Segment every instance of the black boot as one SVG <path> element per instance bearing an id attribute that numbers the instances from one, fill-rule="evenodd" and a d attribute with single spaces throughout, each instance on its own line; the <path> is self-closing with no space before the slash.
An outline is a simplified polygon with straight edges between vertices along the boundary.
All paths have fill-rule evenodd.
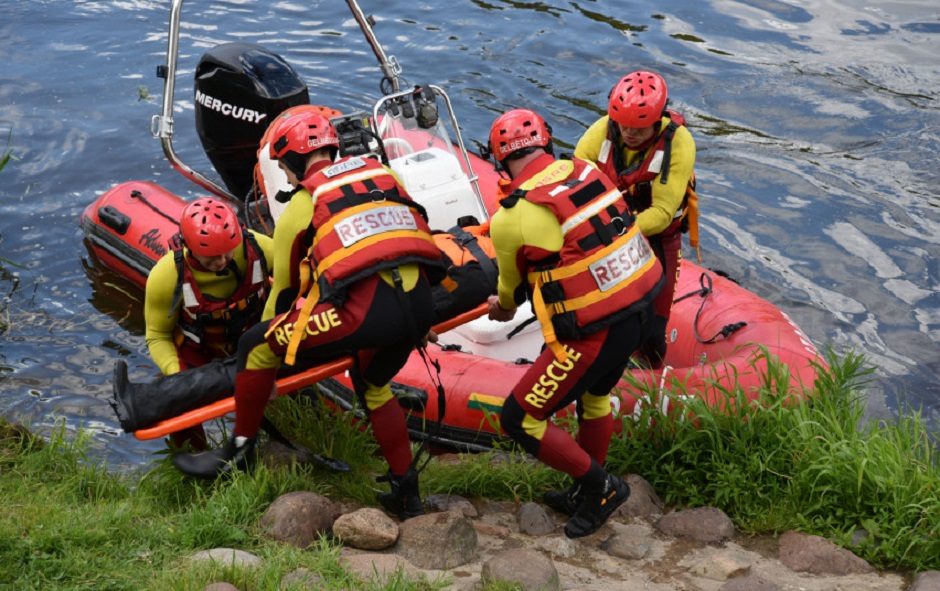
<path id="1" fill-rule="evenodd" d="M 543 500 L 544 504 L 555 511 L 569 515 L 573 515 L 582 499 L 581 485 L 575 481 L 567 490 L 555 490 L 544 493 Z"/>
<path id="2" fill-rule="evenodd" d="M 255 461 L 255 438 L 233 437 L 222 447 L 214 450 L 198 453 L 183 453 L 175 455 L 172 460 L 175 467 L 185 474 L 196 478 L 212 479 L 235 470 L 248 471 Z"/>
<path id="3" fill-rule="evenodd" d="M 124 431 L 130 433 L 211 403 L 230 395 L 234 390 L 236 362 L 234 358 L 225 360 L 216 360 L 202 366 L 159 378 L 150 383 L 132 383 L 128 381 L 127 364 L 121 359 L 115 363 L 113 375 L 113 390 L 114 400 L 110 402 Z"/>
<path id="4" fill-rule="evenodd" d="M 588 484 L 582 483 L 581 501 L 574 513 L 564 527 L 565 535 L 569 538 L 578 538 L 592 534 L 602 526 L 616 509 L 626 501 L 630 494 L 630 488 L 624 480 L 614 475 L 606 474 L 602 484 L 592 486 Z"/>
<path id="5" fill-rule="evenodd" d="M 109 403 L 116 415 L 124 431 L 129 433 L 136 430 L 137 422 L 137 411 L 134 402 L 134 396 L 129 394 L 128 366 L 124 360 L 117 360 L 114 365 L 112 378 L 113 398 Z"/>
<path id="6" fill-rule="evenodd" d="M 388 511 L 394 514 L 402 521 L 425 513 L 419 494 L 418 473 L 414 468 L 410 468 L 403 476 L 395 476 L 389 471 L 386 476 L 379 477 L 377 481 L 389 481 L 392 492 L 379 494 L 378 499 L 381 505 Z"/>

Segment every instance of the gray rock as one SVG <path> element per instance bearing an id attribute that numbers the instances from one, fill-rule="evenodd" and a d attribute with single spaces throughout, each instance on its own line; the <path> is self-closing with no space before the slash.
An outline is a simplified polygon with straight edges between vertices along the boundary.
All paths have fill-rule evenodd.
<path id="1" fill-rule="evenodd" d="M 333 524 L 339 513 L 338 508 L 334 502 L 321 495 L 304 491 L 298 491 L 283 495 L 272 503 L 262 517 L 259 525 L 268 537 L 305 549 L 322 534 L 329 533 Z"/>
<path id="2" fill-rule="evenodd" d="M 318 591 L 324 587 L 323 579 L 319 574 L 306 568 L 300 567 L 284 576 L 280 581 L 279 588 L 282 591 L 289 589 L 293 591 Z"/>
<path id="3" fill-rule="evenodd" d="M 774 583 L 755 575 L 748 575 L 748 576 L 733 578 L 728 581 L 720 587 L 719 591 L 781 591 L 780 587 Z"/>
<path id="4" fill-rule="evenodd" d="M 408 579 L 415 580 L 421 577 L 422 573 L 404 557 L 393 554 L 366 553 L 358 554 L 344 553 L 341 557 L 340 561 L 344 569 L 365 581 L 375 581 L 383 584 L 400 571 Z"/>
<path id="5" fill-rule="evenodd" d="M 472 522 L 467 518 L 454 512 L 440 512 L 415 517 L 400 524 L 400 534 L 396 548 L 396 552 L 420 568 L 442 570 L 450 569 L 476 560 L 478 553 L 478 538 Z"/>
<path id="6" fill-rule="evenodd" d="M 510 513 L 514 513 L 516 508 L 516 504 L 510 501 L 484 499 L 480 499 L 478 505 L 480 513 L 484 516 L 493 514 Z"/>
<path id="7" fill-rule="evenodd" d="M 553 532 L 556 528 L 555 522 L 548 514 L 543 506 L 533 502 L 526 502 L 521 505 L 517 513 L 517 518 L 520 532 L 532 536 L 539 536 L 548 534 Z"/>
<path id="8" fill-rule="evenodd" d="M 460 513 L 467 517 L 473 518 L 480 514 L 469 500 L 459 495 L 443 494 L 434 494 L 426 497 L 425 504 L 431 512 L 452 511 Z"/>
<path id="9" fill-rule="evenodd" d="M 190 561 L 203 562 L 213 562 L 226 567 L 255 568 L 262 566 L 262 560 L 257 556 L 245 551 L 229 548 L 215 548 L 209 550 L 201 551 L 194 554 L 190 557 Z"/>
<path id="10" fill-rule="evenodd" d="M 909 590 L 910 591 L 940 591 L 940 571 L 933 570 L 919 573 L 916 577 Z"/>
<path id="11" fill-rule="evenodd" d="M 689 573 L 695 576 L 721 582 L 726 581 L 732 578 L 744 576 L 750 574 L 751 568 L 751 560 L 744 554 L 736 550 L 723 548 L 715 549 L 710 547 L 708 552 L 702 553 L 689 564 Z M 688 557 L 678 564 L 682 565 Z"/>
<path id="12" fill-rule="evenodd" d="M 399 526 L 381 510 L 374 508 L 364 508 L 338 517 L 332 526 L 333 534 L 346 545 L 354 548 L 366 550 L 381 550 L 393 546 L 397 540 L 399 533 Z"/>
<path id="13" fill-rule="evenodd" d="M 631 494 L 623 505 L 615 511 L 614 516 L 653 518 L 662 515 L 663 503 L 651 486 L 641 475 L 629 474 L 624 479 L 630 487 Z"/>
<path id="14" fill-rule="evenodd" d="M 601 544 L 600 548 L 613 556 L 630 560 L 638 560 L 644 558 L 648 553 L 651 546 L 651 542 L 649 538 L 639 538 L 623 533 L 616 533 Z"/>
<path id="15" fill-rule="evenodd" d="M 664 534 L 693 540 L 704 543 L 719 543 L 731 538 L 735 531 L 733 523 L 727 515 L 719 509 L 710 507 L 700 507 L 692 509 L 671 512 L 665 515 L 657 521 L 656 528 Z"/>
<path id="16" fill-rule="evenodd" d="M 536 548 L 545 551 L 551 558 L 573 558 L 577 553 L 578 546 L 576 541 L 568 538 L 563 535 L 557 535 L 555 536 L 543 536 L 535 541 Z"/>
<path id="17" fill-rule="evenodd" d="M 481 580 L 484 585 L 500 582 L 517 585 L 524 591 L 559 591 L 561 587 L 558 573 L 551 559 L 536 551 L 524 548 L 516 548 L 501 552 L 483 564 L 481 571 Z"/>
<path id="18" fill-rule="evenodd" d="M 855 554 L 822 537 L 793 531 L 782 534 L 779 540 L 779 558 L 784 565 L 795 571 L 816 574 L 847 575 L 873 572 L 873 567 Z"/>
<path id="19" fill-rule="evenodd" d="M 474 521 L 473 526 L 479 535 L 488 536 L 504 539 L 508 538 L 512 535 L 512 531 L 510 528 L 495 524 L 488 523 L 480 521 Z"/>
<path id="20" fill-rule="evenodd" d="M 235 586 L 227 582 L 214 582 L 204 587 L 203 591 L 239 591 L 238 587 Z"/>

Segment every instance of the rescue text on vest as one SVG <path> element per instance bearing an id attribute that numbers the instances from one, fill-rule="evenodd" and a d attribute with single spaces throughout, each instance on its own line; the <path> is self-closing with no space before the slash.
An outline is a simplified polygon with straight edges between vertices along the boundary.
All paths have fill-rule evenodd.
<path id="1" fill-rule="evenodd" d="M 381 233 L 402 230 L 417 230 L 417 225 L 415 219 L 408 207 L 399 205 L 390 205 L 378 208 L 374 208 L 351 216 L 337 223 L 334 228 L 343 246 L 348 247 L 364 239 Z"/>
<path id="2" fill-rule="evenodd" d="M 600 291 L 607 291 L 633 276 L 639 269 L 649 262 L 652 252 L 643 236 L 637 232 L 635 237 L 624 245 L 605 257 L 588 266 Z"/>

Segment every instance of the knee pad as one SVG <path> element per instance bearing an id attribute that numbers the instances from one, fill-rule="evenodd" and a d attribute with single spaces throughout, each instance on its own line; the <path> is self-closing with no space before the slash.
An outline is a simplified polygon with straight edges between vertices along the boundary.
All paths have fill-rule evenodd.
<path id="1" fill-rule="evenodd" d="M 579 417 L 583 420 L 589 420 L 601 418 L 611 414 L 610 394 L 600 395 L 594 395 L 586 392 L 581 398 L 579 402 Z"/>
<path id="2" fill-rule="evenodd" d="M 274 354 L 266 342 L 254 347 L 247 353 L 244 366 L 241 368 L 251 370 L 272 369 L 280 366 L 281 358 Z"/>
<path id="3" fill-rule="evenodd" d="M 513 397 L 509 396 L 504 403 L 500 419 L 503 430 L 527 452 L 537 458 L 538 456 L 540 441 L 547 427 L 546 421 L 536 419 L 529 415 L 525 411 Z"/>
<path id="4" fill-rule="evenodd" d="M 373 385 L 363 380 L 365 387 L 361 395 L 363 403 L 370 412 L 382 406 L 395 397 L 392 392 L 389 384 L 378 386 Z"/>
<path id="5" fill-rule="evenodd" d="M 246 369 L 270 369 L 279 367 L 282 359 L 274 354 L 265 339 L 265 335 L 269 322 L 263 322 L 257 324 L 242 334 L 238 341 L 236 357 L 237 357 L 237 367 L 239 371 Z"/>

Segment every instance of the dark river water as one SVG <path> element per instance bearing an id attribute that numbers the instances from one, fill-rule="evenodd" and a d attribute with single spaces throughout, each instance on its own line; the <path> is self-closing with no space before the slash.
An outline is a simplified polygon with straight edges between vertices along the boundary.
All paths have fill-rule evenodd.
<path id="1" fill-rule="evenodd" d="M 407 81 L 437 83 L 449 92 L 467 138 L 483 140 L 494 115 L 513 106 L 535 107 L 553 124 L 558 144 L 568 149 L 605 107 L 607 91 L 621 74 L 636 68 L 656 69 L 666 77 L 675 108 L 684 112 L 697 143 L 704 265 L 725 270 L 788 313 L 820 347 L 862 352 L 877 371 L 877 379 L 867 391 L 869 417 L 888 418 L 918 408 L 937 430 L 940 407 L 940 172 L 940 9 L 935 2 L 844 0 L 723 0 L 642 2 L 618 0 L 471 0 L 433 1 L 362 0 L 364 12 L 376 15 L 378 39 L 402 63 Z M 170 168 L 149 131 L 151 117 L 159 112 L 162 84 L 154 70 L 165 58 L 169 2 L 150 0 L 0 0 L 0 156 L 12 149 L 12 159 L 0 173 L 0 409 L 0 414 L 47 434 L 58 426 L 88 432 L 93 450 L 117 466 L 137 466 L 163 445 L 121 435 L 108 404 L 112 363 L 120 357 L 139 367 L 147 364 L 139 295 L 113 279 L 87 271 L 79 217 L 83 208 L 111 185 L 133 179 L 154 181 L 188 198 L 204 193 Z M 218 42 L 257 42 L 284 56 L 309 83 L 312 100 L 346 111 L 366 109 L 379 95 L 376 61 L 343 1 L 188 1 L 183 9 L 174 145 L 183 161 L 212 177 L 193 126 L 192 71 L 202 54 Z"/>

